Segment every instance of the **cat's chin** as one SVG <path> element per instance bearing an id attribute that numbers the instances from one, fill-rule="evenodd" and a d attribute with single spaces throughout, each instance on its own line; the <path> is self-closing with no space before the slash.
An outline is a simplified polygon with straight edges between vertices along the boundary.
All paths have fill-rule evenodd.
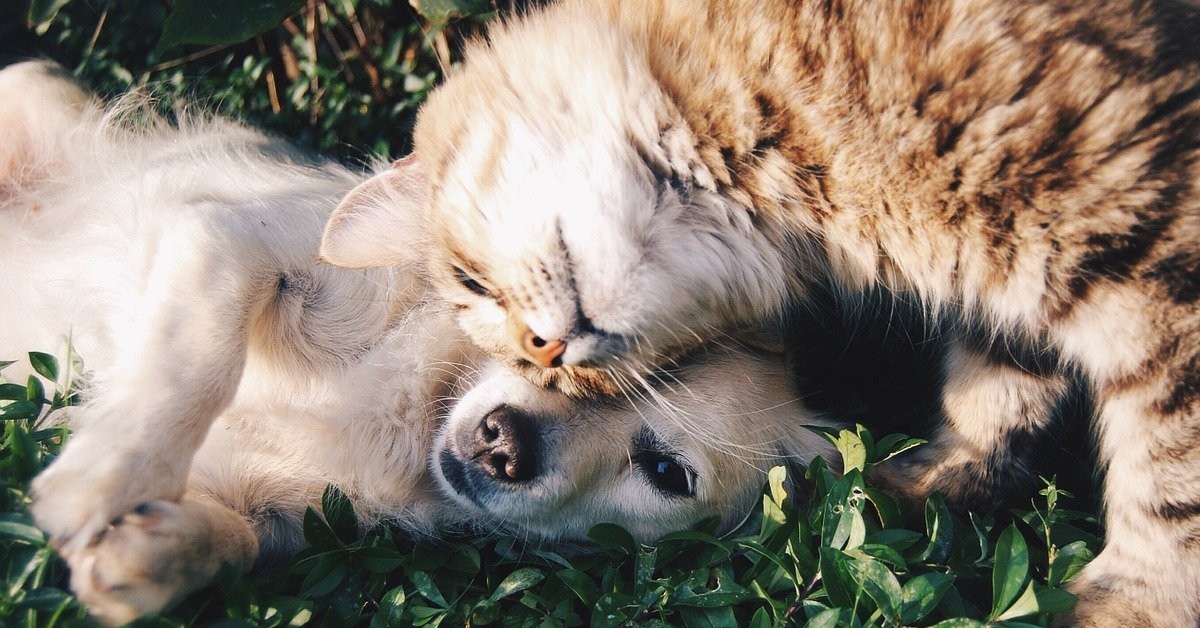
<path id="1" fill-rule="evenodd" d="M 508 364 L 511 368 L 535 385 L 542 388 L 556 390 L 572 397 L 579 398 L 613 397 L 630 388 L 630 384 L 620 382 L 608 368 L 599 366 L 564 366 L 553 368 L 544 368 L 522 359 L 518 359 Z"/>

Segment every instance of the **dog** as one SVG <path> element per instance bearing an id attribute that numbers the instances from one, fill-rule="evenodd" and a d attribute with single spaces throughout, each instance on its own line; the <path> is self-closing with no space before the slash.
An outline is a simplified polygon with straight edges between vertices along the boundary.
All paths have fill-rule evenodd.
<path id="1" fill-rule="evenodd" d="M 325 251 L 387 250 L 389 267 L 359 270 L 335 267 L 317 260 L 325 224 L 339 200 L 368 177 L 233 121 L 180 111 L 170 123 L 137 94 L 103 104 L 50 61 L 30 61 L 0 71 L 0 272 L 19 281 L 0 312 L 0 356 L 73 347 L 87 362 L 80 403 L 60 416 L 75 432 L 59 456 L 34 482 L 32 514 L 71 568 L 71 587 L 94 618 L 113 625 L 161 611 L 211 581 L 224 562 L 245 570 L 266 557 L 285 556 L 302 547 L 301 517 L 331 483 L 347 495 L 364 527 L 386 521 L 415 536 L 498 531 L 545 542 L 580 541 L 596 522 L 617 523 L 643 542 L 715 515 L 727 529 L 755 505 L 769 466 L 802 465 L 832 448 L 800 424 L 838 425 L 799 402 L 781 352 L 742 345 L 708 346 L 678 360 L 637 398 L 575 399 L 533 385 L 476 349 L 455 323 L 452 307 L 434 296 L 423 263 L 427 237 L 420 204 L 399 190 L 380 200 L 407 212 L 405 228 L 348 242 L 325 240 Z M 30 371 L 12 364 L 3 375 L 21 381 Z"/>

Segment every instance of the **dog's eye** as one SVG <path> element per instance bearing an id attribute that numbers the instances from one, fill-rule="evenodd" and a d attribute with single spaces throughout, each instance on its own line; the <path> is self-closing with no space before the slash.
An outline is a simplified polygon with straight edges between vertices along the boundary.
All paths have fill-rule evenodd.
<path id="1" fill-rule="evenodd" d="M 453 270 L 456 280 L 466 289 L 477 295 L 485 297 L 490 297 L 492 293 L 488 289 L 464 270 L 458 266 L 454 266 Z"/>
<path id="2" fill-rule="evenodd" d="M 694 475 L 692 471 L 671 456 L 660 453 L 647 452 L 637 457 L 636 462 L 641 471 L 655 488 L 671 496 L 684 497 L 693 497 L 695 494 Z"/>

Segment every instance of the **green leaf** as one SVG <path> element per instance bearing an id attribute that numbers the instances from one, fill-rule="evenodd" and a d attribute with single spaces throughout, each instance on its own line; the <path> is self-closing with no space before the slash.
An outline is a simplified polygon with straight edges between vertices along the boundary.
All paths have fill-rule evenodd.
<path id="1" fill-rule="evenodd" d="M 881 439 L 876 446 L 876 458 L 873 463 L 878 464 L 890 459 L 905 452 L 927 443 L 927 441 L 919 438 L 910 438 L 902 434 L 891 434 Z"/>
<path id="2" fill-rule="evenodd" d="M 688 545 L 692 545 L 698 543 L 710 546 L 724 553 L 728 553 L 733 551 L 733 543 L 721 539 L 707 532 L 696 530 L 685 530 L 667 534 L 659 538 L 656 544 L 661 548 L 677 543 L 683 543 Z"/>
<path id="3" fill-rule="evenodd" d="M 388 628 L 403 625 L 404 612 L 407 598 L 406 593 L 403 587 L 396 587 L 391 589 L 380 599 L 377 612 L 371 619 L 370 628 Z"/>
<path id="4" fill-rule="evenodd" d="M 847 553 L 853 556 L 867 556 L 884 562 L 901 571 L 907 571 L 908 567 L 907 563 L 899 552 L 888 545 L 872 543 L 865 543 L 860 546 L 852 550 L 848 550 Z"/>
<path id="5" fill-rule="evenodd" d="M 30 4 L 27 16 L 28 24 L 35 26 L 35 32 L 39 35 L 43 35 L 61 8 L 67 4 L 69 0 L 32 0 Z"/>
<path id="6" fill-rule="evenodd" d="M 351 543 L 359 538 L 359 525 L 350 500 L 334 485 L 330 484 L 325 487 L 322 498 L 322 509 L 325 520 L 338 539 L 345 543 Z"/>
<path id="7" fill-rule="evenodd" d="M 50 354 L 39 352 L 29 352 L 28 355 L 31 365 L 38 374 L 50 381 L 57 381 L 59 370 L 58 362 L 56 358 Z"/>
<path id="8" fill-rule="evenodd" d="M 841 455 L 844 473 L 854 470 L 862 472 L 866 470 L 867 458 L 867 449 L 859 433 L 846 429 L 835 430 L 827 428 L 809 427 L 822 435 L 834 445 Z"/>
<path id="9" fill-rule="evenodd" d="M 898 623 L 899 609 L 902 603 L 902 589 L 896 576 L 881 562 L 866 556 L 852 558 L 847 564 L 850 572 L 857 583 L 875 603 L 878 609 L 893 623 Z"/>
<path id="10" fill-rule="evenodd" d="M 583 604 L 587 605 L 591 604 L 600 597 L 600 590 L 590 576 L 584 572 L 576 569 L 563 569 L 556 572 L 556 576 L 578 597 Z"/>
<path id="11" fill-rule="evenodd" d="M 433 603 L 437 604 L 444 609 L 451 607 L 429 574 L 423 571 L 415 571 L 409 574 L 410 579 L 416 588 L 417 592 Z"/>
<path id="12" fill-rule="evenodd" d="M 538 569 L 531 567 L 524 567 L 516 570 L 503 579 L 488 598 L 493 601 L 497 601 L 527 589 L 539 583 L 545 579 L 545 574 Z"/>
<path id="13" fill-rule="evenodd" d="M 326 595 L 333 591 L 345 578 L 348 572 L 348 566 L 343 553 L 337 552 L 331 552 L 325 559 L 317 563 L 305 577 L 300 587 L 300 596 L 312 599 Z"/>
<path id="14" fill-rule="evenodd" d="M 762 513 L 759 536 L 762 538 L 768 537 L 786 524 L 787 520 L 786 514 L 769 495 L 762 495 Z"/>
<path id="15" fill-rule="evenodd" d="M 637 544 L 628 531 L 618 525 L 607 523 L 601 523 L 590 528 L 587 534 L 588 538 L 604 548 L 612 550 L 631 556 L 637 552 Z"/>
<path id="16" fill-rule="evenodd" d="M 1069 581 L 1077 574 L 1094 558 L 1094 554 L 1085 541 L 1075 541 L 1061 548 L 1056 548 L 1052 554 L 1053 558 L 1050 563 L 1047 579 L 1047 583 L 1053 587 Z"/>
<path id="17" fill-rule="evenodd" d="M 770 497 L 776 504 L 782 508 L 785 504 L 788 495 L 784 487 L 787 477 L 787 471 L 785 467 L 781 465 L 772 467 L 768 472 L 768 484 Z"/>
<path id="18" fill-rule="evenodd" d="M 1033 583 L 1030 581 L 1018 598 L 1001 613 L 992 618 L 992 621 L 1002 621 L 1035 614 L 1039 612 L 1039 606 Z"/>
<path id="19" fill-rule="evenodd" d="M 644 586 L 650 581 L 653 574 L 656 562 L 657 548 L 643 548 L 637 552 L 635 557 L 634 574 L 634 581 L 636 586 Z"/>
<path id="20" fill-rule="evenodd" d="M 953 548 L 953 523 L 949 510 L 940 494 L 935 493 L 927 499 L 925 507 L 926 533 L 929 538 L 929 543 L 918 559 L 923 562 L 938 563 L 945 561 L 949 556 Z"/>
<path id="21" fill-rule="evenodd" d="M 974 619 L 964 618 L 954 618 L 945 620 L 934 625 L 934 628 L 985 628 L 986 625 L 982 622 Z"/>
<path id="22" fill-rule="evenodd" d="M 904 584 L 901 597 L 900 623 L 907 624 L 917 623 L 932 611 L 950 588 L 954 580 L 954 576 L 937 572 L 919 575 Z"/>
<path id="23" fill-rule="evenodd" d="M 830 547 L 850 549 L 859 545 L 865 540 L 866 530 L 862 515 L 866 495 L 861 472 L 855 470 L 849 472 L 834 482 L 823 502 L 823 518 L 822 543 Z"/>
<path id="24" fill-rule="evenodd" d="M 875 511 L 879 517 L 880 525 L 885 528 L 890 528 L 903 525 L 903 517 L 900 509 L 895 499 L 883 491 L 877 488 L 868 486 L 865 489 L 866 496 L 873 506 Z"/>
<path id="25" fill-rule="evenodd" d="M 975 543 L 971 547 L 972 553 L 967 555 L 977 560 L 981 560 L 985 559 L 991 555 L 988 534 L 989 526 L 978 517 L 974 512 L 968 513 L 971 527 L 975 535 Z"/>
<path id="26" fill-rule="evenodd" d="M 1007 614 L 1009 608 L 1026 587 L 1029 577 L 1030 560 L 1027 546 L 1024 539 L 1015 526 L 1010 524 L 1001 535 L 996 544 L 993 574 L 993 605 L 990 617 L 994 620 L 1003 617 L 1015 617 Z M 1028 594 L 1032 596 L 1031 590 Z"/>
<path id="27" fill-rule="evenodd" d="M 231 44 L 247 40 L 279 24 L 288 16 L 297 12 L 304 4 L 304 0 L 256 0 L 249 2 L 238 0 L 176 0 L 163 28 L 163 32 L 157 50 L 164 51 L 183 44 Z"/>
<path id="28" fill-rule="evenodd" d="M 75 598 L 66 591 L 54 588 L 45 587 L 26 591 L 16 606 L 19 609 L 30 609 L 45 613 L 52 613 L 70 604 Z"/>
<path id="29" fill-rule="evenodd" d="M 830 547 L 821 547 L 819 555 L 819 566 L 822 580 L 826 593 L 832 605 L 839 607 L 850 607 L 855 604 L 857 597 L 857 589 L 848 565 L 851 559 L 840 550 Z"/>
<path id="30" fill-rule="evenodd" d="M 36 419 L 41 406 L 36 403 L 22 400 L 9 403 L 0 409 L 0 420 L 31 420 Z"/>
<path id="31" fill-rule="evenodd" d="M 41 379 L 32 375 L 30 375 L 27 381 L 26 390 L 26 400 L 37 404 L 41 404 L 45 402 L 45 391 Z"/>
<path id="32" fill-rule="evenodd" d="M 732 570 L 728 568 L 710 570 L 699 570 L 691 578 L 674 589 L 671 598 L 674 605 L 711 608 L 729 606 L 753 597 L 749 590 L 737 583 Z M 707 588 L 707 582 L 716 579 L 716 587 Z"/>
<path id="33" fill-rule="evenodd" d="M 10 400 L 14 401 L 21 400 L 28 400 L 27 387 L 12 383 L 4 383 L 0 385 L 0 400 Z"/>
<path id="34" fill-rule="evenodd" d="M 804 628 L 839 628 L 850 624 L 851 613 L 850 609 L 840 608 L 831 608 L 817 614 L 804 624 Z"/>
<path id="35" fill-rule="evenodd" d="M 1052 588 L 1037 591 L 1036 594 L 1038 609 L 1038 613 L 1055 614 L 1064 613 L 1073 609 L 1077 601 L 1077 597 L 1068 591 L 1062 589 Z"/>
<path id="36" fill-rule="evenodd" d="M 27 517 L 21 515 L 5 513 L 0 515 L 0 538 L 20 541 L 36 545 L 42 545 L 46 543 L 46 536 L 42 531 L 30 523 Z"/>
<path id="37" fill-rule="evenodd" d="M 629 596 L 618 593 L 610 593 L 602 596 L 595 603 L 591 620 L 591 628 L 613 628 L 625 624 L 631 617 L 632 612 L 629 607 L 637 604 Z"/>
<path id="38" fill-rule="evenodd" d="M 479 15 L 489 12 L 492 8 L 491 3 L 487 0 L 410 0 L 424 18 L 433 24 L 438 26 L 446 24 L 450 19 L 455 18 Z"/>
<path id="39" fill-rule="evenodd" d="M 400 567 L 405 562 L 402 554 L 393 548 L 378 546 L 366 546 L 351 550 L 354 557 L 363 567 L 372 572 L 382 574 L 388 573 Z"/>
<path id="40" fill-rule="evenodd" d="M 337 535 L 325 520 L 311 507 L 307 507 L 302 522 L 302 530 L 306 541 L 314 548 L 325 550 L 344 547 Z"/>
<path id="41" fill-rule="evenodd" d="M 868 536 L 868 540 L 874 544 L 881 544 L 886 545 L 898 551 L 904 551 L 916 545 L 921 539 L 922 535 L 915 531 L 902 528 L 894 528 L 881 530 L 874 532 Z"/>
<path id="42" fill-rule="evenodd" d="M 727 606 L 698 608 L 694 607 L 683 607 L 678 609 L 684 625 L 688 628 L 740 628 L 732 609 L 734 608 Z"/>

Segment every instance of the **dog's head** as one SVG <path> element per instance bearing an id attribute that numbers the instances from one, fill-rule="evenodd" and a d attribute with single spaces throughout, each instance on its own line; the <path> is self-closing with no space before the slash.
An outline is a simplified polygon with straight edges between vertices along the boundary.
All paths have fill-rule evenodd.
<path id="1" fill-rule="evenodd" d="M 667 532 L 683 529 L 703 519 L 716 516 L 724 529 L 740 520 L 757 502 L 767 469 L 778 464 L 804 465 L 816 455 L 829 453 L 828 443 L 801 426 L 820 422 L 795 398 L 780 356 L 742 350 L 714 349 L 698 354 L 672 371 L 660 373 L 657 382 L 612 400 L 576 400 L 554 391 L 539 388 L 517 375 L 495 366 L 459 400 L 439 434 L 432 451 L 431 465 L 442 489 L 484 524 L 534 539 L 570 541 L 584 539 L 590 526 L 603 522 L 620 524 L 641 541 L 650 541 Z"/>

